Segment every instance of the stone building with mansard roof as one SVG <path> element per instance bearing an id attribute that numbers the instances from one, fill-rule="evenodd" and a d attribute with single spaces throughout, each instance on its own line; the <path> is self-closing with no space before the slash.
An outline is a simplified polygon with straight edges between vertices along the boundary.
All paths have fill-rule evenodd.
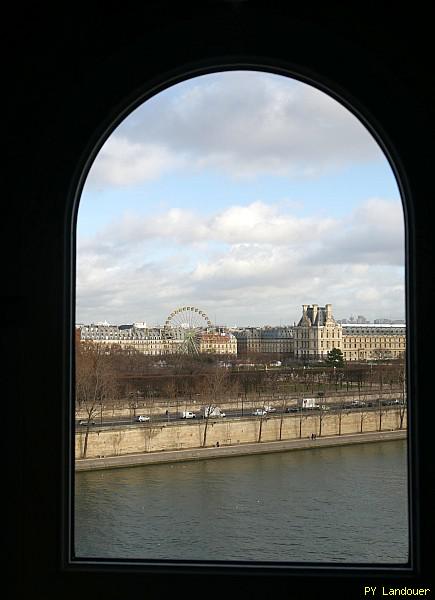
<path id="1" fill-rule="evenodd" d="M 335 321 L 332 314 L 332 304 L 327 304 L 323 307 L 313 304 L 314 305 L 302 304 L 303 312 L 301 318 L 298 324 L 294 329 L 294 352 L 295 358 L 310 360 L 326 358 L 328 352 L 334 348 L 342 349 L 342 326 Z"/>
<path id="2" fill-rule="evenodd" d="M 331 303 L 323 306 L 302 304 L 303 314 L 298 324 L 294 329 L 294 354 L 296 358 L 311 360 L 322 359 L 326 358 L 328 352 L 334 348 L 341 350 L 345 361 L 360 361 L 390 359 L 398 358 L 404 355 L 406 347 L 406 324 L 339 324 L 333 317 Z"/>

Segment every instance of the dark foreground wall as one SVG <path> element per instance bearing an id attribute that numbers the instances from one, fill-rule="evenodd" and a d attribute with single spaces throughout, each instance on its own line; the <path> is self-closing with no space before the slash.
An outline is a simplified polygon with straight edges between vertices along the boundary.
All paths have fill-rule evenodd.
<path id="1" fill-rule="evenodd" d="M 225 594 L 236 588 L 241 596 L 248 588 L 281 596 L 353 598 L 364 597 L 364 586 L 427 587 L 432 573 L 430 524 L 433 513 L 432 479 L 433 434 L 432 356 L 426 352 L 425 338 L 431 326 L 434 239 L 433 158 L 434 121 L 432 19 L 422 4 L 399 5 L 342 3 L 337 9 L 329 4 L 209 0 L 201 2 L 88 3 L 82 6 L 76 3 L 19 3 L 9 6 L 3 20 L 3 83 L 9 106 L 3 114 L 3 138 L 9 161 L 3 170 L 11 188 L 3 186 L 2 220 L 3 263 L 2 278 L 3 320 L 4 394 L 13 410 L 6 414 L 9 479 L 5 494 L 11 503 L 7 515 L 11 535 L 5 542 L 10 563 L 5 573 L 14 574 L 14 596 L 26 598 L 128 598 L 173 596 L 188 586 L 190 596 L 203 596 L 206 588 Z M 408 272 L 407 306 L 410 413 L 411 562 L 407 570 L 376 567 L 365 570 L 325 567 L 308 572 L 301 566 L 279 573 L 272 567 L 218 566 L 210 570 L 178 565 L 169 570 L 157 565 L 145 573 L 133 565 L 104 566 L 99 570 L 70 563 L 67 541 L 69 537 L 69 451 L 73 442 L 68 432 L 69 354 L 73 307 L 71 303 L 71 266 L 74 254 L 71 244 L 73 194 L 92 147 L 123 109 L 143 91 L 188 71 L 228 65 L 283 68 L 326 85 L 345 98 L 380 131 L 399 172 L 406 197 Z"/>

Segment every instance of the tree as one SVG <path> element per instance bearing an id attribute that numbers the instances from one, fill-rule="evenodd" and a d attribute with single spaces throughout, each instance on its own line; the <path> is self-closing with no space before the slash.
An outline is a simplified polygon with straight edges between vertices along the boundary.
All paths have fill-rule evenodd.
<path id="1" fill-rule="evenodd" d="M 214 371 L 207 373 L 203 380 L 203 396 L 207 399 L 204 409 L 204 426 L 202 446 L 206 447 L 207 432 L 209 420 L 212 415 L 213 411 L 217 406 L 218 400 L 223 394 L 228 384 L 228 375 L 225 369 L 215 367 Z"/>
<path id="2" fill-rule="evenodd" d="M 321 437 L 322 435 L 322 424 L 324 416 L 324 409 L 323 405 L 320 405 L 320 409 L 318 414 L 319 418 L 319 428 L 318 437 Z"/>
<path id="3" fill-rule="evenodd" d="M 261 410 L 261 414 L 259 417 L 259 426 L 258 437 L 257 442 L 260 443 L 261 441 L 262 434 L 263 422 L 264 418 L 267 418 L 267 411 L 266 413 L 264 402 Z"/>
<path id="4" fill-rule="evenodd" d="M 399 407 L 399 414 L 400 424 L 399 428 L 402 429 L 403 427 L 403 422 L 405 414 L 407 409 L 406 388 L 406 373 L 404 361 L 401 366 L 401 370 L 399 373 L 399 381 L 401 388 L 401 401 Z"/>
<path id="5" fill-rule="evenodd" d="M 325 362 L 328 366 L 340 368 L 344 366 L 344 361 L 343 354 L 341 350 L 337 348 L 334 348 L 328 352 L 327 355 Z"/>
<path id="6" fill-rule="evenodd" d="M 282 432 L 284 413 L 286 412 L 287 398 L 284 394 L 283 401 L 281 408 L 280 428 L 279 431 L 279 440 L 283 439 L 282 438 Z"/>
<path id="7" fill-rule="evenodd" d="M 98 410 L 102 411 L 104 403 L 115 396 L 116 392 L 115 377 L 110 358 L 102 344 L 90 342 L 79 342 L 76 346 L 76 409 L 84 410 L 87 416 L 87 422 L 82 458 L 86 457 L 90 423 L 95 417 Z"/>
<path id="8" fill-rule="evenodd" d="M 341 435 L 342 433 L 342 421 L 344 405 L 343 400 L 341 399 L 337 409 L 338 423 L 338 435 Z"/>
<path id="9" fill-rule="evenodd" d="M 363 433 L 363 428 L 364 422 L 366 419 L 368 413 L 364 407 L 365 406 L 361 406 L 360 411 L 361 409 L 360 418 L 360 433 Z"/>
<path id="10" fill-rule="evenodd" d="M 164 391 L 167 398 L 167 415 L 169 418 L 170 408 L 175 405 L 177 418 L 179 412 L 178 395 L 176 383 L 173 377 L 167 381 L 164 387 Z"/>
<path id="11" fill-rule="evenodd" d="M 380 396 L 378 399 L 378 418 L 379 416 L 378 423 L 378 431 L 382 431 L 382 419 L 385 412 L 383 409 L 382 404 L 382 399 Z"/>

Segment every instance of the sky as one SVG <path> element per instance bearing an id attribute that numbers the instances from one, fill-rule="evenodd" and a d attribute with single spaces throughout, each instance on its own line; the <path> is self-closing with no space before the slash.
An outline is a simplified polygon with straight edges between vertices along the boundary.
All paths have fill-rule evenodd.
<path id="1" fill-rule="evenodd" d="M 351 112 L 322 91 L 290 78 L 256 71 L 230 71 L 196 77 L 173 86 L 146 101 L 125 118 L 104 143 L 88 174 L 79 205 L 77 228 L 76 322 L 123 324 L 141 321 L 151 326 L 163 325 L 168 315 L 179 306 L 194 306 L 204 311 L 214 324 L 230 326 L 291 325 L 300 318 L 303 304 L 332 304 L 335 319 L 361 314 L 369 318 L 404 319 L 404 219 L 399 190 L 390 165 L 375 139 Z"/>

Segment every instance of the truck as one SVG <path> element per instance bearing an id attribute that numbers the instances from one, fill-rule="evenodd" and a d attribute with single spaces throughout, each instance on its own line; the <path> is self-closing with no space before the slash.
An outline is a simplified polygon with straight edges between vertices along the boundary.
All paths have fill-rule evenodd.
<path id="1" fill-rule="evenodd" d="M 226 416 L 224 412 L 222 412 L 220 408 L 216 406 L 206 406 L 204 409 L 204 418 L 217 417 L 224 417 Z"/>
<path id="2" fill-rule="evenodd" d="M 304 409 L 320 409 L 320 407 L 317 403 L 317 402 L 316 398 L 303 398 L 301 401 L 301 408 Z"/>

